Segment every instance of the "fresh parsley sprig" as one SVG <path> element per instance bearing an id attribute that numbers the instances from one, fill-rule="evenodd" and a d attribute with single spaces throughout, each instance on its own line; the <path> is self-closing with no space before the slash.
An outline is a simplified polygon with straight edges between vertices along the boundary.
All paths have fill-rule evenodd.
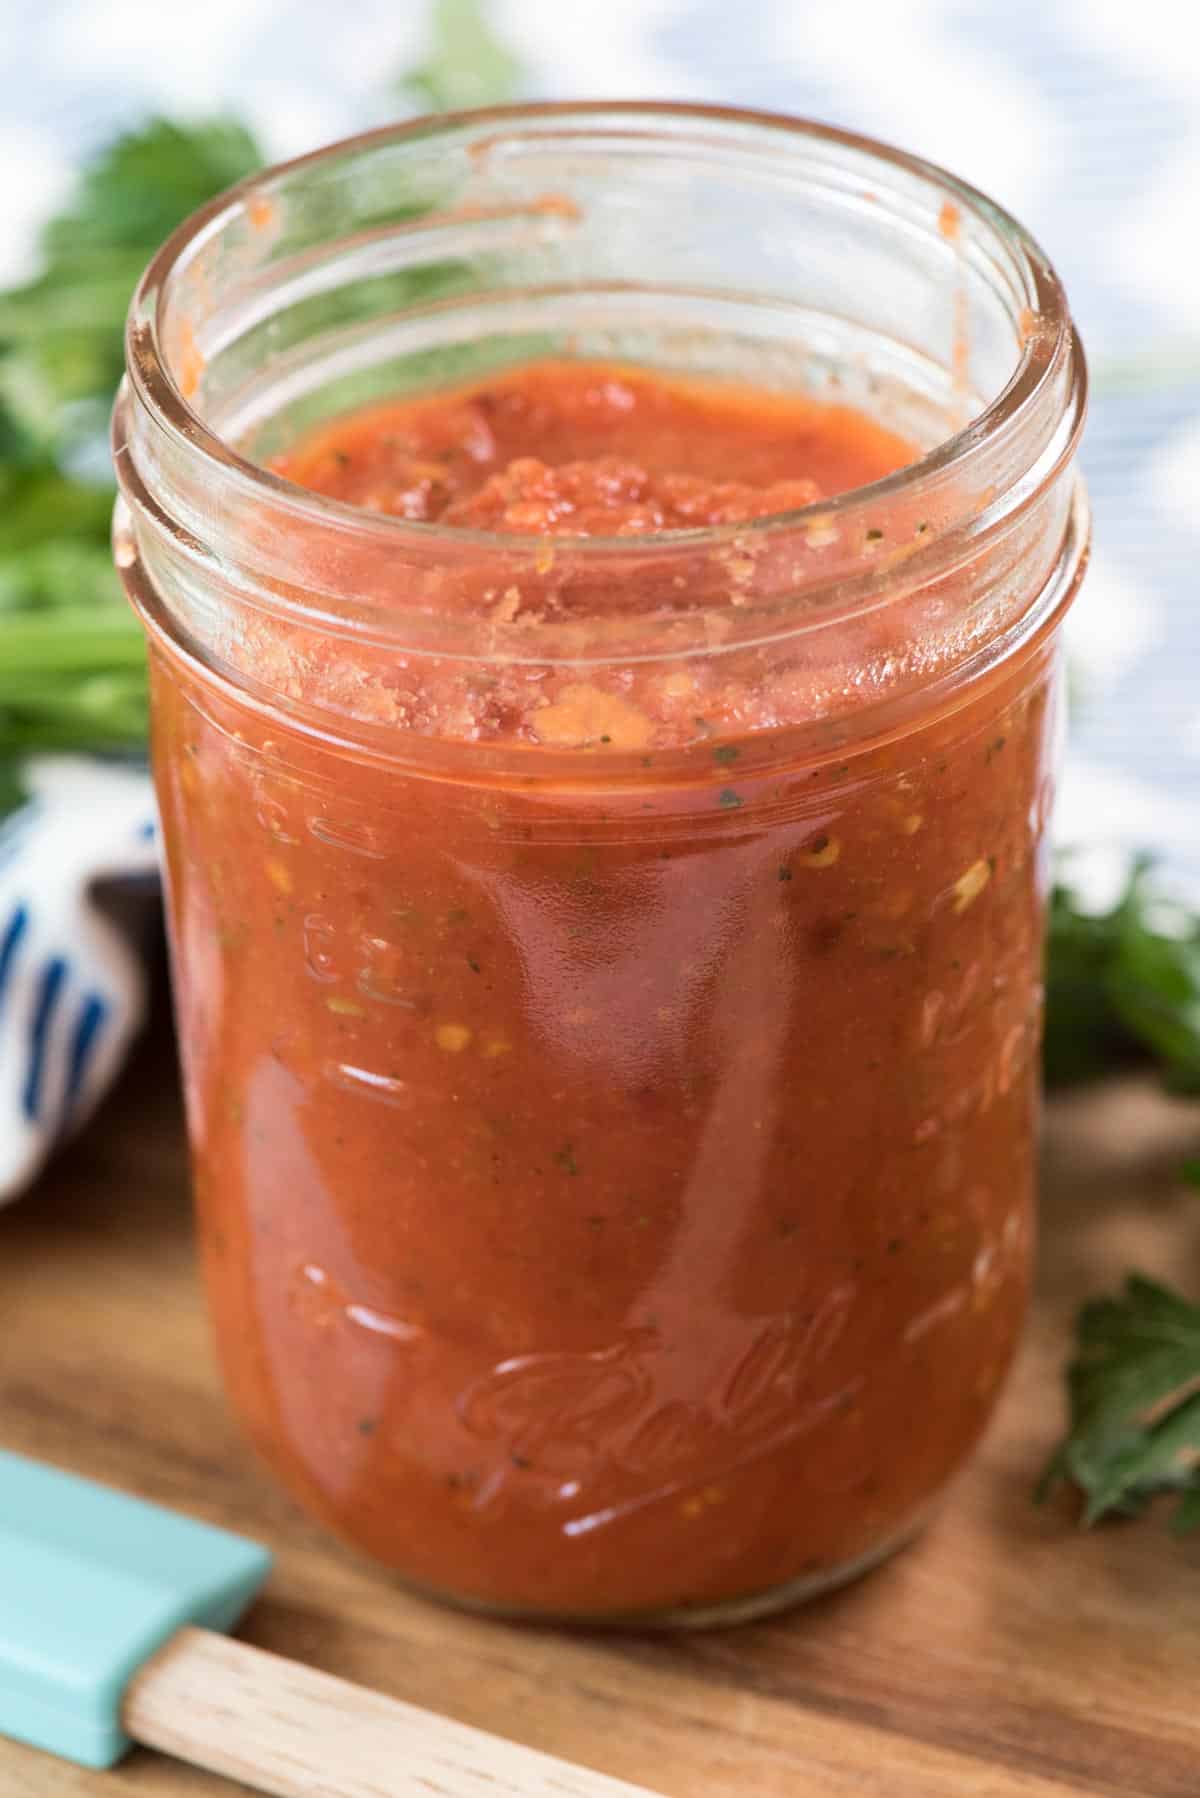
<path id="1" fill-rule="evenodd" d="M 158 117 L 104 147 L 82 172 L 66 205 L 45 224 L 40 235 L 41 269 L 33 279 L 0 295 L 0 339 L 9 367 L 6 385 L 11 397 L 15 381 L 25 403 L 16 407 L 18 422 L 55 455 L 74 440 L 104 426 L 122 370 L 122 329 L 130 294 L 150 256 L 183 217 L 261 163 L 263 154 L 250 132 L 233 120 L 219 119 L 186 126 Z"/>
<path id="2" fill-rule="evenodd" d="M 1038 1488 L 1040 1498 L 1065 1481 L 1075 1484 L 1083 1496 L 1082 1521 L 1089 1525 L 1109 1515 L 1137 1516 L 1159 1492 L 1177 1493 L 1171 1527 L 1178 1533 L 1200 1527 L 1200 1305 L 1142 1275 L 1131 1274 L 1120 1294 L 1091 1300 L 1076 1320 L 1076 1347 L 1066 1374 L 1070 1422 Z M 1115 906 L 1099 915 L 1086 909 L 1068 884 L 1055 889 L 1050 910 L 1047 974 L 1046 1074 L 1049 1084 L 1064 1084 L 1095 1076 L 1138 1057 L 1157 1066 L 1171 1091 L 1200 1094 L 1200 916 L 1160 892 L 1148 859 L 1137 861 Z M 1199 1157 L 1184 1164 L 1181 1175 L 1200 1187 Z"/>
<path id="3" fill-rule="evenodd" d="M 1047 952 L 1046 1078 L 1050 1086 L 1073 1083 L 1096 1075 L 1139 1055 L 1156 1061 L 1171 1091 L 1200 1094 L 1200 916 L 1165 895 L 1157 886 L 1149 858 L 1136 861 L 1119 900 L 1109 911 L 1097 914 L 1087 910 L 1068 883 L 1055 887 L 1050 907 Z"/>
<path id="4" fill-rule="evenodd" d="M 41 235 L 41 269 L 31 281 L 0 294 L 0 812 L 20 797 L 18 766 L 32 752 L 70 750 L 139 751 L 146 743 L 147 715 L 143 634 L 122 596 L 112 567 L 109 537 L 113 492 L 110 478 L 91 479 L 75 471 L 78 455 L 102 433 L 122 369 L 122 321 L 135 282 L 154 249 L 186 213 L 261 162 L 260 149 L 243 126 L 220 120 L 186 127 L 158 118 L 108 145 L 84 170 L 66 207 L 48 221 Z"/>
<path id="5" fill-rule="evenodd" d="M 108 539 L 114 489 L 102 456 L 97 456 L 122 370 L 122 330 L 130 295 L 150 256 L 184 217 L 265 160 L 261 147 L 245 125 L 227 117 L 187 124 L 155 117 L 106 146 L 85 166 L 66 205 L 46 223 L 39 238 L 40 267 L 32 279 L 0 293 L 0 816 L 20 799 L 20 762 L 33 752 L 65 750 L 144 751 L 147 721 L 142 634 L 112 571 Z M 433 0 L 426 56 L 398 85 L 408 104 L 436 109 L 510 99 L 521 76 L 517 63 L 491 31 L 483 0 Z M 89 459 L 103 470 L 96 480 L 80 472 Z"/>
<path id="6" fill-rule="evenodd" d="M 1078 1315 L 1075 1353 L 1067 1374 L 1070 1415 L 1069 1431 L 1048 1465 L 1037 1491 L 1041 1499 L 1063 1481 L 1073 1482 L 1084 1496 L 1083 1521 L 1089 1525 L 1108 1515 L 1138 1516 L 1157 1493 L 1178 1494 L 1170 1525 L 1177 1534 L 1200 1527 L 1200 1306 L 1142 1275 L 1130 1275 L 1121 1294 L 1091 1300 Z"/>

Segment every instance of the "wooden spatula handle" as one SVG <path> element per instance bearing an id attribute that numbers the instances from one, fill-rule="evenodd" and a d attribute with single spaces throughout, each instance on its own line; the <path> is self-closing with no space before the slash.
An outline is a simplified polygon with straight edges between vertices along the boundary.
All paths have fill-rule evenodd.
<path id="1" fill-rule="evenodd" d="M 127 1691 L 122 1712 L 125 1729 L 135 1741 L 283 1798 L 441 1798 L 653 1798 L 646 1789 L 585 1769 L 216 1634 L 185 1627 L 139 1671 Z"/>

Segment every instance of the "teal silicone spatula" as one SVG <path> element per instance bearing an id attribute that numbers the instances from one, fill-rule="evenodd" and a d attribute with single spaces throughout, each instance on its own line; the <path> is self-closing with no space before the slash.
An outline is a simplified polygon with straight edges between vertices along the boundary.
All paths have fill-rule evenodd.
<path id="1" fill-rule="evenodd" d="M 431 1792 L 454 1798 L 648 1798 L 646 1790 L 570 1764 L 225 1638 L 256 1594 L 271 1567 L 268 1553 L 248 1540 L 0 1450 L 0 1732 L 94 1768 L 111 1767 L 136 1741 L 284 1798 L 391 1798 Z"/>

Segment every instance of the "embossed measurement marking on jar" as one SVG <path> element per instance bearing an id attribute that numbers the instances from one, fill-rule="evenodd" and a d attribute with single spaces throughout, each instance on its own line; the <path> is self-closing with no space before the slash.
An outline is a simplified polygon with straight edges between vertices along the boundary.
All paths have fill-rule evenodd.
<path id="1" fill-rule="evenodd" d="M 305 964 L 312 977 L 323 984 L 351 983 L 366 998 L 412 1011 L 427 1010 L 429 1002 L 424 968 L 411 946 L 368 931 L 348 929 L 331 916 L 312 912 L 303 919 L 302 935 Z"/>
<path id="2" fill-rule="evenodd" d="M 289 1283 L 289 1298 L 292 1306 L 311 1327 L 320 1328 L 346 1323 L 397 1344 L 414 1345 L 425 1338 L 426 1332 L 422 1326 L 383 1309 L 352 1299 L 336 1279 L 318 1264 L 306 1262 L 295 1270 Z"/>
<path id="3" fill-rule="evenodd" d="M 381 831 L 375 826 L 360 820 L 331 818 L 327 816 L 318 816 L 308 819 L 308 828 L 312 835 L 322 842 L 374 860 L 385 859 L 386 854 Z"/>
<path id="4" fill-rule="evenodd" d="M 349 1063 L 330 1060 L 324 1064 L 323 1072 L 326 1078 L 346 1091 L 366 1096 L 396 1108 L 411 1109 L 415 1102 L 415 1096 L 410 1084 L 397 1076 L 385 1074 Z"/>

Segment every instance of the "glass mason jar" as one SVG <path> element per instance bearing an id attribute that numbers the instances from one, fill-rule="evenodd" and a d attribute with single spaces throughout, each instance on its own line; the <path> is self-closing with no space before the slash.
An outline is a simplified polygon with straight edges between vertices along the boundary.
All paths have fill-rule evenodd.
<path id="1" fill-rule="evenodd" d="M 807 1596 L 870 1566 L 913 1533 L 981 1433 L 1015 1348 L 1030 1282 L 1047 819 L 1061 712 L 1056 639 L 1086 559 L 1086 508 L 1072 465 L 1086 394 L 1083 358 L 1053 269 L 1014 220 L 946 173 L 877 144 L 798 121 L 703 107 L 612 104 L 487 111 L 376 132 L 255 177 L 187 222 L 152 263 L 134 301 L 116 423 L 118 564 L 151 640 L 155 771 L 166 845 L 170 928 L 205 1274 L 228 1391 L 263 1456 L 310 1511 L 421 1589 L 507 1614 L 679 1624 L 731 1621 Z M 532 538 L 405 522 L 298 489 L 263 465 L 307 428 L 357 404 L 560 354 L 745 379 L 858 406 L 919 445 L 923 458 L 869 487 L 755 523 L 630 538 Z"/>

